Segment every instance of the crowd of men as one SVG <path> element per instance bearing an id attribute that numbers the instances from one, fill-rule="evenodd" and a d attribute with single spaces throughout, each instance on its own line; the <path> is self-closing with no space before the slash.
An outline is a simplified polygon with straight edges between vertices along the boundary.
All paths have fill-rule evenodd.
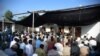
<path id="1" fill-rule="evenodd" d="M 44 32 L 46 33 L 39 32 L 29 33 L 25 32 L 27 33 L 21 33 L 7 34 L 5 38 L 1 36 L 0 41 L 3 41 L 0 46 L 0 47 L 6 55 L 7 56 L 96 56 L 100 54 L 98 54 L 99 52 L 97 50 L 97 46 L 96 48 L 97 44 L 96 39 L 91 36 L 90 38 L 87 38 L 87 36 L 82 37 L 84 38 L 76 37 L 78 38 L 74 37 L 70 36 L 71 35 L 63 34 L 64 35 L 60 34 L 59 35 L 57 34 L 49 32 L 49 33 Z M 1 56 L 1 53 L 0 55 Z"/>

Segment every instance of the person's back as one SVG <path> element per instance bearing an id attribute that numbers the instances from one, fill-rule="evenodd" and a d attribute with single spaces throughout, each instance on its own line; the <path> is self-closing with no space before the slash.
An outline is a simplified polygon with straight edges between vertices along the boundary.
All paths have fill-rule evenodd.
<path id="1" fill-rule="evenodd" d="M 23 55 L 23 51 L 24 50 L 20 49 L 20 45 L 17 43 L 16 42 L 17 47 L 16 51 L 18 56 L 22 56 Z"/>
<path id="2" fill-rule="evenodd" d="M 48 43 L 48 50 L 50 50 L 54 47 L 55 41 L 52 35 L 50 42 L 49 40 Z"/>
<path id="3" fill-rule="evenodd" d="M 0 56 L 9 56 L 5 53 L 3 52 L 5 51 L 0 50 Z"/>
<path id="4" fill-rule="evenodd" d="M 65 47 L 64 45 L 63 52 L 63 56 L 70 56 L 70 51 L 71 47 L 67 45 L 69 44 L 67 42 Z"/>
<path id="5" fill-rule="evenodd" d="M 35 50 L 37 51 L 35 52 L 39 55 L 37 56 L 44 56 L 44 53 L 45 51 L 39 48 Z"/>
<path id="6" fill-rule="evenodd" d="M 29 40 L 29 44 L 27 44 L 25 48 L 26 49 L 25 53 L 26 51 L 27 56 L 32 56 L 33 52 L 32 40 Z"/>
<path id="7" fill-rule="evenodd" d="M 20 49 L 24 50 L 22 51 L 25 52 L 25 47 L 27 43 L 27 40 L 26 37 L 20 45 Z"/>
<path id="8" fill-rule="evenodd" d="M 55 42 L 55 47 L 56 47 L 59 54 L 62 55 L 63 55 L 62 51 L 63 53 L 63 45 L 61 43 L 60 39 L 58 37 L 57 42 L 56 44 Z"/>
<path id="9" fill-rule="evenodd" d="M 24 52 L 26 44 L 25 43 L 21 43 L 20 46 L 20 50 L 21 48 Z"/>
<path id="10" fill-rule="evenodd" d="M 79 56 L 80 52 L 80 48 L 78 46 L 76 42 L 72 44 L 71 49 L 71 56 Z"/>
<path id="11" fill-rule="evenodd" d="M 89 48 L 87 46 L 83 46 L 81 47 L 80 48 L 80 56 L 87 56 L 89 53 Z"/>
<path id="12" fill-rule="evenodd" d="M 45 53 L 44 49 L 43 51 L 44 45 L 42 44 L 41 43 L 40 48 L 36 49 L 36 52 L 35 53 L 39 55 L 37 56 L 46 56 Z"/>
<path id="13" fill-rule="evenodd" d="M 44 45 L 44 49 L 46 53 L 47 51 L 47 46 L 48 48 L 47 43 L 47 41 L 42 41 L 44 42 L 40 43 Z"/>
<path id="14" fill-rule="evenodd" d="M 92 37 L 89 41 L 89 46 L 91 46 L 91 47 L 95 52 L 97 45 L 97 41 L 93 38 Z"/>
<path id="15" fill-rule="evenodd" d="M 96 46 L 97 45 L 96 40 L 90 40 L 89 43 L 89 45 L 94 46 Z"/>
<path id="16" fill-rule="evenodd" d="M 10 47 L 11 47 L 15 44 L 19 42 L 19 37 L 17 36 L 15 36 L 13 40 L 12 42 L 11 40 Z"/>
<path id="17" fill-rule="evenodd" d="M 67 45 L 65 44 L 68 43 L 68 39 L 65 37 L 67 36 L 65 36 L 62 41 L 63 46 Z"/>
<path id="18" fill-rule="evenodd" d="M 41 39 L 40 37 L 37 41 L 36 39 L 36 48 L 40 48 L 39 47 L 41 43 Z"/>
<path id="19" fill-rule="evenodd" d="M 37 40 L 35 36 L 33 40 L 32 38 L 32 44 L 35 48 L 36 46 L 36 40 Z"/>
<path id="20" fill-rule="evenodd" d="M 56 47 L 53 47 L 53 49 L 49 50 L 47 55 L 50 56 L 59 56 L 61 55 L 57 52 Z"/>
<path id="21" fill-rule="evenodd" d="M 7 49 L 5 49 L 5 53 L 9 56 L 17 56 L 17 54 L 14 49 L 15 49 L 15 48 L 14 44 L 11 48 Z"/>
<path id="22" fill-rule="evenodd" d="M 55 45 L 57 49 L 57 51 L 63 51 L 63 45 L 60 43 L 55 43 Z"/>
<path id="23" fill-rule="evenodd" d="M 11 40 L 10 47 L 11 49 L 12 45 L 15 45 L 13 44 L 18 43 L 14 40 L 12 42 Z"/>
<path id="24" fill-rule="evenodd" d="M 52 49 L 54 45 L 54 41 L 49 41 L 48 44 L 48 50 Z"/>

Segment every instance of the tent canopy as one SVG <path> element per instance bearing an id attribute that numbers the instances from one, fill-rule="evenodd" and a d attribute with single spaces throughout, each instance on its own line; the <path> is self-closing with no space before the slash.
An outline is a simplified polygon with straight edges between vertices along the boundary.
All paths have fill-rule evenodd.
<path id="1" fill-rule="evenodd" d="M 49 23 L 53 23 L 61 26 L 83 26 L 95 23 L 95 22 L 100 21 L 100 4 L 95 4 L 97 5 L 93 5 L 80 7 L 67 9 L 58 10 L 52 11 L 45 11 L 45 14 L 41 15 L 40 15 L 37 13 L 34 14 L 34 25 L 35 27 L 45 24 Z M 28 17 L 20 21 L 18 21 L 15 23 L 22 25 L 30 27 L 32 27 L 33 16 L 32 12 Z"/>

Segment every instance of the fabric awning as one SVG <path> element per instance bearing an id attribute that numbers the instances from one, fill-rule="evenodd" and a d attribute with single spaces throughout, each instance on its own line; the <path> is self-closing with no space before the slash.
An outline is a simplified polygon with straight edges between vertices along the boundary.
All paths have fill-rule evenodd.
<path id="1" fill-rule="evenodd" d="M 45 14 L 41 16 L 37 13 L 35 13 L 35 15 L 34 20 L 35 18 L 34 23 L 35 21 L 34 25 L 35 27 L 45 24 L 49 23 L 53 23 L 61 26 L 83 26 L 95 23 L 96 22 L 100 21 L 100 4 L 96 4 L 98 5 L 86 6 L 80 7 L 68 9 L 59 10 L 51 11 L 46 11 Z M 20 24 L 22 25 L 32 27 L 32 23 L 33 19 L 32 21 L 33 15 L 32 13 L 31 15 L 30 15 L 26 18 L 18 22 L 15 23 Z"/>

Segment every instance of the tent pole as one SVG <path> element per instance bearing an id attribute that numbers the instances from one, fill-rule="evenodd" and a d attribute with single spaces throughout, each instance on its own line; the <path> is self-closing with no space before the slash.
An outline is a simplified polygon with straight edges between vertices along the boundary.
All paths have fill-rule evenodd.
<path id="1" fill-rule="evenodd" d="M 33 15 L 32 26 L 32 34 L 34 31 L 34 12 L 33 10 Z"/>

